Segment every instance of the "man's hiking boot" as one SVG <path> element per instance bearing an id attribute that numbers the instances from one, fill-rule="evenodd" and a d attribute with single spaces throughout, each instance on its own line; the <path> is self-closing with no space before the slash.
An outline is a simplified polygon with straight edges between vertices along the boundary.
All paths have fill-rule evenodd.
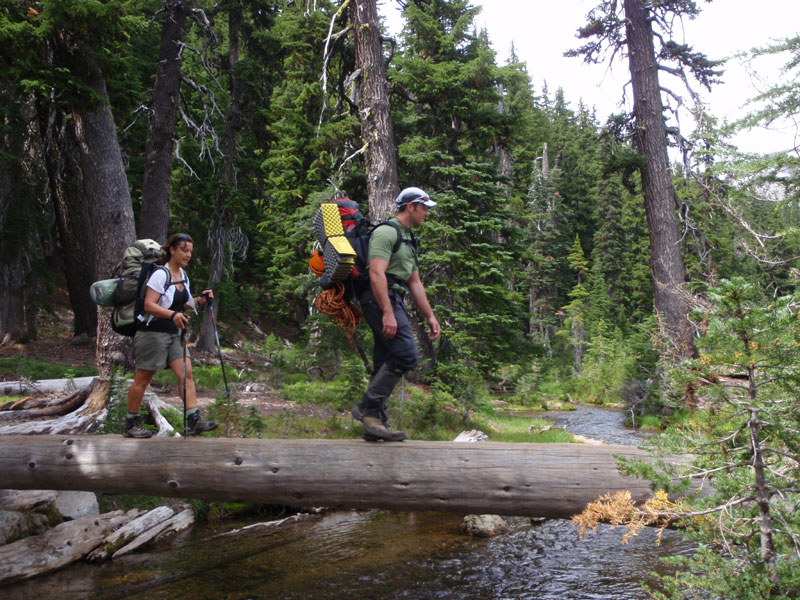
<path id="1" fill-rule="evenodd" d="M 206 421 L 201 418 L 199 410 L 187 416 L 187 428 L 186 435 L 196 435 L 205 432 L 214 430 L 218 427 L 218 423 L 215 421 Z"/>
<path id="2" fill-rule="evenodd" d="M 363 400 L 360 404 L 353 406 L 351 413 L 354 419 L 360 421 L 364 429 L 364 439 L 371 442 L 380 440 L 391 441 L 403 441 L 408 437 L 405 432 L 392 429 L 384 410 L 376 408 L 368 408 Z"/>
<path id="3" fill-rule="evenodd" d="M 141 439 L 151 438 L 152 432 L 143 426 L 141 421 L 141 417 L 138 415 L 134 417 L 127 418 L 123 434 L 124 437 Z"/>
<path id="4" fill-rule="evenodd" d="M 405 432 L 393 430 L 389 423 L 385 410 L 389 398 L 396 384 L 402 376 L 402 371 L 393 370 L 385 364 L 373 374 L 365 394 L 360 403 L 353 406 L 351 413 L 354 419 L 361 422 L 365 431 L 364 440 L 369 441 L 402 441 L 408 438 Z"/>
<path id="5" fill-rule="evenodd" d="M 379 417 L 374 414 L 370 414 L 362 417 L 361 422 L 365 432 L 364 437 L 365 441 L 377 441 L 379 440 L 400 442 L 406 440 L 408 436 L 405 432 L 392 429 L 388 423 L 384 423 Z"/>

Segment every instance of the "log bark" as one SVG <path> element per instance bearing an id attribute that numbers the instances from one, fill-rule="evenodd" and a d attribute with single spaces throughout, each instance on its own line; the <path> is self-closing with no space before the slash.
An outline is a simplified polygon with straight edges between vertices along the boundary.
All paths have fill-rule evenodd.
<path id="1" fill-rule="evenodd" d="M 579 513 L 587 503 L 608 492 L 629 490 L 637 502 L 650 496 L 649 482 L 620 476 L 612 454 L 645 456 L 645 452 L 629 446 L 565 444 L 517 444 L 489 443 L 471 444 L 440 442 L 369 443 L 358 440 L 264 440 L 211 438 L 130 440 L 117 436 L 47 436 L 0 436 L 0 471 L 3 475 L 3 486 L 16 489 L 73 489 L 116 494 L 146 494 L 160 496 L 291 505 L 300 507 L 377 508 L 406 511 L 432 510 L 445 512 L 513 515 L 562 518 Z"/>
<path id="2" fill-rule="evenodd" d="M 46 402 L 41 399 L 36 400 L 29 398 L 19 402 L 3 406 L 0 410 L 0 423 L 8 422 L 16 420 L 27 420 L 53 416 L 60 416 L 73 411 L 84 403 L 89 393 L 89 387 L 82 390 L 78 390 L 65 397 Z"/>
<path id="3" fill-rule="evenodd" d="M 69 392 L 72 389 L 81 389 L 91 384 L 94 378 L 93 376 L 83 377 L 41 380 L 35 381 L 24 381 L 26 380 L 14 381 L 0 382 L 0 395 L 11 395 L 30 394 L 30 395 L 55 393 L 65 391 Z"/>
<path id="4" fill-rule="evenodd" d="M 173 527 L 177 531 L 190 526 L 194 521 L 193 509 L 185 509 L 184 511 L 152 527 L 115 552 L 112 557 L 115 559 L 135 551 L 159 537 Z"/>
<path id="5" fill-rule="evenodd" d="M 110 380 L 99 378 L 94 378 L 90 386 L 83 390 L 80 397 L 86 398 L 77 409 L 56 418 L 4 425 L 0 425 L 0 435 L 63 434 L 71 434 L 84 433 L 90 430 L 98 419 L 103 415 L 110 386 Z M 0 484 L 4 481 L 0 478 Z"/>
<path id="6" fill-rule="evenodd" d="M 161 506 L 138 516 L 104 538 L 101 544 L 86 556 L 88 560 L 93 561 L 109 559 L 119 551 L 155 527 L 162 525 L 174 516 L 174 510 L 167 506 Z"/>
<path id="7" fill-rule="evenodd" d="M 108 531 L 119 527 L 129 520 L 129 516 L 120 511 L 76 519 L 63 523 L 42 534 L 26 538 L 0 547 L 0 585 L 23 580 L 57 570 L 81 558 L 101 543 Z"/>

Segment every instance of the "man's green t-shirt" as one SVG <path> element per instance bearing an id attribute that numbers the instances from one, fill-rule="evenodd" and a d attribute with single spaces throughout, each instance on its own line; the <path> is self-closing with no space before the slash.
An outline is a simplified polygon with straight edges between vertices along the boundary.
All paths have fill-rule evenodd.
<path id="1" fill-rule="evenodd" d="M 396 218 L 389 219 L 399 226 L 404 240 L 408 240 L 408 243 L 402 241 L 396 253 L 392 251 L 397 240 L 397 231 L 394 227 L 385 225 L 377 227 L 370 236 L 369 253 L 369 259 L 376 258 L 387 260 L 388 264 L 386 272 L 400 282 L 408 282 L 414 271 L 418 270 L 414 248 L 411 242 L 412 238 L 411 230 L 399 222 Z"/>

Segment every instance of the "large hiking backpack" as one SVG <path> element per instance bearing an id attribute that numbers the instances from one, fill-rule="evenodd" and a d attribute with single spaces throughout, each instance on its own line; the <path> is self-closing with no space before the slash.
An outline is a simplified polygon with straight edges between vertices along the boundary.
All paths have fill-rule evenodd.
<path id="1" fill-rule="evenodd" d="M 322 203 L 313 218 L 313 230 L 317 241 L 309 261 L 310 269 L 320 277 L 319 284 L 324 289 L 330 289 L 335 283 L 348 281 L 352 284 L 356 295 L 368 286 L 368 260 L 370 236 L 375 229 L 383 225 L 389 225 L 397 229 L 397 240 L 393 248 L 393 253 L 397 251 L 404 240 L 399 225 L 390 221 L 372 222 L 361 213 L 356 202 L 347 198 L 342 198 L 329 203 Z M 412 233 L 411 241 L 416 253 L 416 240 Z"/>
<path id="2" fill-rule="evenodd" d="M 90 289 L 90 295 L 95 303 L 104 306 L 113 306 L 111 325 L 114 330 L 121 335 L 132 336 L 136 333 L 138 317 L 144 310 L 145 283 L 156 267 L 156 263 L 163 255 L 162 246 L 152 239 L 142 239 L 136 241 L 125 250 L 120 264 L 115 271 L 116 278 L 95 282 Z"/>

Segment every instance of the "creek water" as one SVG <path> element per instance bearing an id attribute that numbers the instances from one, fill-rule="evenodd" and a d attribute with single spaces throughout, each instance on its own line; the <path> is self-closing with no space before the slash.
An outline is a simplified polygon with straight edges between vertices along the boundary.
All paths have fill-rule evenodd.
<path id="1" fill-rule="evenodd" d="M 624 530 L 601 526 L 582 540 L 568 520 L 549 520 L 538 524 L 524 518 L 510 518 L 511 532 L 491 539 L 470 538 L 460 533 L 461 516 L 432 513 L 398 513 L 385 511 L 334 512 L 315 519 L 264 534 L 253 534 L 210 540 L 215 533 L 247 524 L 200 525 L 166 545 L 99 565 L 81 563 L 45 577 L 1 588 L 0 595 L 4 600 L 25 600 L 53 595 L 65 600 L 166 599 L 379 599 L 647 599 L 641 584 L 658 585 L 652 572 L 666 572 L 659 557 L 689 553 L 693 549 L 674 532 L 667 531 L 657 546 L 657 532 L 649 528 L 625 546 L 619 543 Z M 577 411 L 548 413 L 544 416 L 573 433 L 614 443 L 638 443 L 642 439 L 622 426 L 622 412 L 581 406 Z"/>

